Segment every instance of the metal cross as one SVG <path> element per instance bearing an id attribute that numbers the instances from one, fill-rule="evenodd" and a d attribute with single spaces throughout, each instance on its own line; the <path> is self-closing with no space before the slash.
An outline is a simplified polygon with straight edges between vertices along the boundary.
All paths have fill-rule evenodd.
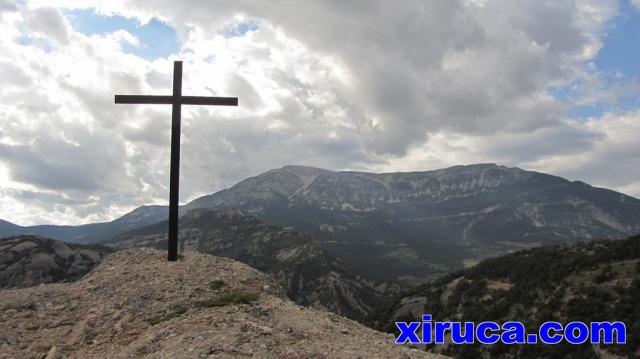
<path id="1" fill-rule="evenodd" d="M 115 95 L 115 104 L 172 104 L 172 110 L 171 155 L 170 170 L 169 220 L 168 251 L 168 261 L 177 261 L 178 237 L 179 184 L 180 145 L 181 117 L 181 105 L 207 105 L 230 106 L 238 106 L 238 98 L 234 97 L 211 97 L 189 96 L 182 96 L 182 61 L 174 61 L 173 84 L 173 94 L 169 96 L 127 95 Z"/>

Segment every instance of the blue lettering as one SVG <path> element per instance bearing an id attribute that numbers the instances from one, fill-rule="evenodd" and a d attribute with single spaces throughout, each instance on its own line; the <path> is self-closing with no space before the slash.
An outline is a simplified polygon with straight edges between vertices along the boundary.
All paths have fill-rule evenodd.
<path id="1" fill-rule="evenodd" d="M 580 344 L 584 343 L 588 340 L 589 336 L 589 328 L 585 323 L 574 321 L 566 325 L 564 333 L 565 339 L 568 343 L 575 344 Z"/>
<path id="2" fill-rule="evenodd" d="M 431 344 L 432 342 L 432 331 L 431 322 L 432 318 L 431 315 L 423 315 L 422 318 L 423 323 L 422 324 L 422 340 L 424 344 Z"/>
<path id="3" fill-rule="evenodd" d="M 558 334 L 563 328 L 560 323 L 551 321 L 552 322 L 546 322 L 541 325 L 539 329 L 539 337 L 543 344 L 557 344 L 561 342 L 563 338 L 562 334 Z M 549 334 L 552 330 L 556 333 L 551 335 Z"/>
<path id="4" fill-rule="evenodd" d="M 593 344 L 603 343 L 604 344 L 614 344 L 614 330 L 616 337 L 615 344 L 626 344 L 626 325 L 621 322 L 591 322 L 591 338 L 590 342 Z M 602 331 L 604 335 L 604 340 L 602 340 L 601 335 Z"/>
<path id="5" fill-rule="evenodd" d="M 413 322 L 409 323 L 403 322 L 395 322 L 396 326 L 401 331 L 395 342 L 397 344 L 404 344 L 408 341 L 413 344 L 420 344 L 420 340 L 416 334 L 416 332 L 420 325 L 420 322 Z"/>
<path id="6" fill-rule="evenodd" d="M 445 339 L 446 333 L 451 327 L 451 322 L 436 322 L 435 325 L 435 343 L 438 344 L 443 344 L 445 343 Z"/>
<path id="7" fill-rule="evenodd" d="M 474 344 L 474 322 L 464 322 L 464 333 L 462 333 L 462 323 L 458 322 L 453 322 L 451 329 L 451 339 L 453 344 Z"/>
<path id="8" fill-rule="evenodd" d="M 497 343 L 500 339 L 500 335 L 496 333 L 491 334 L 487 335 L 487 331 L 495 332 L 500 330 L 500 326 L 494 322 L 482 322 L 477 326 L 476 331 L 476 336 L 479 342 L 483 344 L 493 344 Z"/>
<path id="9" fill-rule="evenodd" d="M 519 322 L 509 321 L 511 322 L 505 322 L 502 326 L 502 330 L 504 331 L 501 336 L 501 339 L 504 344 L 526 344 L 525 338 L 526 330 L 523 324 Z"/>

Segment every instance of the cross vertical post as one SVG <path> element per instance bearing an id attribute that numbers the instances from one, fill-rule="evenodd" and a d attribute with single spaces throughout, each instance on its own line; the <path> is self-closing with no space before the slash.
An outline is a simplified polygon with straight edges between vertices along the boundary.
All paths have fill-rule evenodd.
<path id="1" fill-rule="evenodd" d="M 182 96 L 182 61 L 174 61 L 173 86 L 173 97 L 174 101 L 172 105 L 172 121 L 171 144 L 170 175 L 169 215 L 168 236 L 168 261 L 177 261 L 178 235 L 179 188 L 180 147 L 181 125 L 181 105 L 178 99 Z"/>
<path id="2" fill-rule="evenodd" d="M 173 92 L 171 96 L 124 95 L 115 95 L 115 104 L 172 104 L 172 119 L 170 173 L 169 215 L 168 234 L 168 261 L 176 261 L 178 253 L 178 226 L 179 204 L 179 178 L 180 156 L 181 116 L 181 105 L 208 105 L 231 106 L 238 106 L 238 98 L 234 97 L 211 97 L 189 96 L 182 96 L 182 61 L 174 61 L 173 86 Z"/>

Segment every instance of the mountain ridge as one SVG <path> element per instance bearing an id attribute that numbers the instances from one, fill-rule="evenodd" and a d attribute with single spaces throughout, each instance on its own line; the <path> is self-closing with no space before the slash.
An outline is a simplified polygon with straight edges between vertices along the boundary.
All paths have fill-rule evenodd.
<path id="1" fill-rule="evenodd" d="M 196 208 L 237 208 L 266 222 L 285 227 L 292 227 L 317 239 L 323 249 L 341 260 L 350 271 L 381 280 L 400 280 L 415 283 L 476 263 L 483 259 L 525 248 L 599 238 L 623 238 L 640 232 L 640 200 L 617 192 L 543 173 L 486 163 L 471 165 L 463 165 L 428 171 L 373 173 L 350 171 L 332 171 L 306 166 L 285 166 L 248 178 L 229 188 L 197 199 L 181 207 L 181 214 Z M 130 217 L 146 219 L 142 221 L 114 220 L 110 232 L 102 227 L 93 238 L 88 232 L 69 240 L 103 240 L 131 229 L 139 228 L 166 219 L 166 207 L 138 208 L 137 216 Z M 95 227 L 67 229 L 67 231 L 84 231 Z"/>
<path id="2" fill-rule="evenodd" d="M 322 247 L 345 263 L 353 271 L 381 279 L 424 280 L 502 253 L 546 244 L 567 243 L 587 238 L 623 238 L 640 232 L 640 200 L 614 191 L 593 187 L 579 181 L 571 181 L 552 175 L 492 164 L 476 164 L 429 171 L 375 174 L 351 171 L 336 172 L 307 167 L 287 166 L 244 180 L 232 188 L 199 198 L 188 204 L 184 208 L 239 208 L 270 223 L 293 227 L 318 239 Z M 385 271 L 376 268 L 382 260 L 391 268 Z M 411 273 L 419 273 L 412 279 Z"/>

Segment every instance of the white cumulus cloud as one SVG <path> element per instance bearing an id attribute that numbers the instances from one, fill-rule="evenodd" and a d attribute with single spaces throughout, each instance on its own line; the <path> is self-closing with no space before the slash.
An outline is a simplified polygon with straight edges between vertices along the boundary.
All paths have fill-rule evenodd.
<path id="1" fill-rule="evenodd" d="M 36 0 L 24 4 L 0 3 L 0 79 L 6 86 L 0 91 L 0 140 L 1 218 L 27 224 L 48 222 L 75 223 L 110 219 L 140 204 L 165 203 L 168 191 L 170 108 L 166 106 L 113 105 L 113 94 L 170 94 L 172 60 L 184 59 L 184 94 L 240 97 L 239 108 L 184 107 L 183 112 L 181 197 L 184 201 L 227 187 L 250 175 L 287 164 L 305 164 L 333 169 L 420 170 L 472 162 L 497 162 L 558 174 L 639 195 L 637 166 L 632 166 L 635 146 L 628 136 L 638 135 L 637 112 L 615 113 L 587 120 L 566 119 L 566 106 L 547 93 L 550 86 L 562 86 L 595 74 L 589 64 L 602 46 L 605 28 L 618 11 L 616 1 L 402 1 L 233 1 L 62 0 L 54 3 Z M 70 9 L 91 9 L 105 16 L 117 15 L 144 23 L 155 17 L 176 29 L 182 45 L 169 58 L 142 59 L 126 51 L 125 45 L 146 46 L 135 34 L 121 29 L 110 33 L 86 35 L 73 28 L 66 15 Z M 619 166 L 609 163 L 620 155 Z"/>

